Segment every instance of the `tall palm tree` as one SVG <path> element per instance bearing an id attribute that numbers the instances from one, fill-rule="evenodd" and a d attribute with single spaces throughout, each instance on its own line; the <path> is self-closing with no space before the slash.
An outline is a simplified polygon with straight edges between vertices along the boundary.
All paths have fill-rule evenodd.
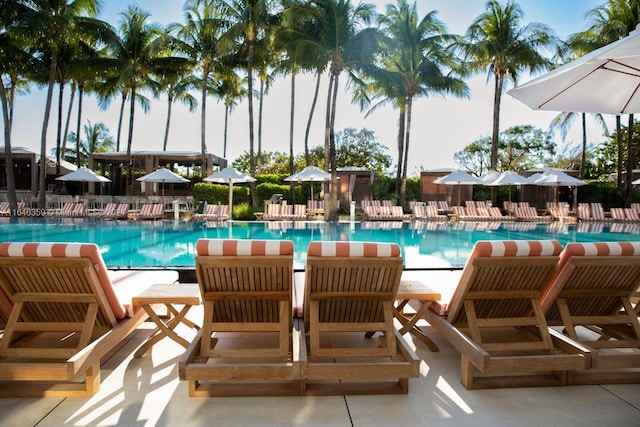
<path id="1" fill-rule="evenodd" d="M 191 113 L 197 108 L 197 99 L 189 92 L 195 85 L 195 78 L 187 72 L 191 65 L 187 64 L 189 66 L 182 69 L 172 69 L 160 71 L 158 78 L 150 81 L 155 96 L 159 97 L 161 93 L 166 93 L 167 97 L 167 115 L 165 127 L 165 132 L 162 151 L 167 151 L 168 140 L 172 111 L 172 107 L 175 102 L 179 102 L 188 107 Z"/>
<path id="2" fill-rule="evenodd" d="M 94 18 L 100 3 L 99 0 L 45 0 L 37 1 L 17 0 L 18 4 L 26 6 L 20 16 L 24 27 L 32 30 L 30 34 L 32 47 L 47 56 L 49 70 L 48 74 L 44 116 L 42 126 L 40 150 L 41 159 L 39 169 L 38 207 L 44 209 L 46 205 L 46 153 L 48 128 L 51 109 L 53 90 L 56 80 L 58 57 L 62 49 L 72 44 L 81 37 L 86 36 L 97 37 L 108 30 L 107 24 Z"/>
<path id="3" fill-rule="evenodd" d="M 488 77 L 493 75 L 494 81 L 493 122 L 490 168 L 495 169 L 497 165 L 500 124 L 500 110 L 502 94 L 504 90 L 505 80 L 511 80 L 515 85 L 522 71 L 534 72 L 548 69 L 552 63 L 542 55 L 542 49 L 549 48 L 555 51 L 556 39 L 550 28 L 540 23 L 534 22 L 522 25 L 523 12 L 519 5 L 511 0 L 502 5 L 496 0 L 489 0 L 485 11 L 475 19 L 468 29 L 464 40 L 461 44 L 468 60 L 469 72 L 474 73 L 488 71 Z"/>
<path id="4" fill-rule="evenodd" d="M 325 121 L 325 169 L 331 171 L 330 190 L 325 204 L 328 220 L 337 220 L 337 177 L 335 151 L 335 121 L 338 103 L 337 98 L 341 73 L 346 70 L 350 78 L 355 79 L 358 71 L 372 64 L 374 53 L 377 49 L 377 29 L 368 26 L 374 13 L 374 5 L 361 3 L 355 6 L 348 0 L 312 0 L 298 7 L 293 7 L 291 12 L 302 20 L 307 19 L 314 30 L 300 33 L 299 49 L 311 52 L 322 52 L 321 57 L 328 57 L 330 74 Z"/>
<path id="5" fill-rule="evenodd" d="M 177 23 L 170 26 L 170 30 L 175 33 L 178 38 L 184 42 L 181 48 L 196 65 L 196 72 L 199 76 L 200 88 L 200 104 L 201 110 L 200 115 L 202 166 L 202 177 L 207 176 L 208 167 L 206 163 L 207 144 L 206 139 L 206 100 L 212 85 L 210 81 L 215 70 L 219 68 L 221 59 L 219 40 L 223 27 L 224 22 L 220 19 L 219 1 L 207 0 L 189 0 L 185 2 L 184 10 L 186 23 L 182 24 Z"/>
<path id="6" fill-rule="evenodd" d="M 397 188 L 400 195 L 400 204 L 404 204 L 406 192 L 406 182 L 414 98 L 439 94 L 452 94 L 459 97 L 469 96 L 469 88 L 459 77 L 463 72 L 461 62 L 450 47 L 458 38 L 447 33 L 444 25 L 437 17 L 437 11 L 430 12 L 420 19 L 418 13 L 416 3 L 410 4 L 405 0 L 398 0 L 396 5 L 387 5 L 386 14 L 379 17 L 379 22 L 387 37 L 383 40 L 382 72 L 374 74 L 380 77 L 382 96 L 392 100 L 401 112 L 399 126 L 398 141 L 399 155 L 398 159 L 399 177 Z"/>
<path id="7" fill-rule="evenodd" d="M 240 78 L 232 69 L 228 68 L 225 73 L 218 75 L 218 84 L 216 85 L 215 92 L 216 96 L 222 101 L 225 107 L 224 131 L 223 144 L 223 157 L 226 158 L 228 133 L 228 121 L 230 114 L 241 99 L 247 96 L 246 83 L 246 79 Z"/>
<path id="8" fill-rule="evenodd" d="M 586 17 L 590 24 L 586 31 L 570 36 L 569 43 L 572 50 L 581 53 L 589 52 L 618 40 L 626 36 L 640 24 L 640 0 L 608 0 L 606 3 L 587 12 Z M 618 142 L 618 192 L 624 194 L 624 203 L 629 204 L 631 200 L 632 190 L 631 179 L 634 166 L 633 159 L 634 159 L 632 139 L 634 123 L 633 114 L 629 114 L 629 127 L 626 160 L 626 187 L 624 193 L 622 190 L 621 174 L 622 170 L 622 136 L 620 132 L 621 124 L 620 116 L 616 116 L 616 123 Z"/>
<path id="9" fill-rule="evenodd" d="M 228 21 L 228 27 L 224 35 L 225 43 L 231 45 L 236 52 L 244 54 L 246 59 L 245 65 L 247 73 L 248 85 L 249 139 L 250 175 L 255 177 L 256 171 L 256 164 L 254 144 L 254 130 L 253 81 L 255 54 L 256 46 L 269 37 L 269 33 L 276 30 L 276 26 L 279 22 L 279 18 L 275 11 L 275 2 L 271 0 L 224 0 L 222 14 Z M 257 196 L 255 182 L 251 182 L 251 206 L 257 206 Z"/>
<path id="10" fill-rule="evenodd" d="M 0 101 L 2 109 L 4 137 L 5 171 L 8 200 L 12 217 L 17 215 L 17 202 L 12 152 L 11 133 L 14 114 L 15 98 L 26 84 L 24 78 L 28 71 L 28 64 L 31 59 L 19 34 L 15 34 L 15 25 L 21 4 L 11 3 L 5 5 L 0 11 Z"/>

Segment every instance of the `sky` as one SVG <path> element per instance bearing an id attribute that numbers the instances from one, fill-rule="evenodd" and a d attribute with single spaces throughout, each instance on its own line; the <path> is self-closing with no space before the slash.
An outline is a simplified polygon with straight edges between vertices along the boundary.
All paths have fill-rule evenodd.
<path id="1" fill-rule="evenodd" d="M 493 79 L 488 80 L 485 72 L 466 80 L 472 92 L 469 99 L 437 96 L 420 98 L 414 101 L 409 157 L 408 176 L 417 176 L 421 170 L 457 168 L 453 155 L 477 139 L 492 135 Z M 586 12 L 602 4 L 605 0 L 518 0 L 524 14 L 523 23 L 540 22 L 549 26 L 561 38 L 587 29 Z M 397 112 L 390 107 L 380 108 L 367 117 L 351 101 L 350 92 L 346 89 L 339 91 L 335 131 L 350 127 L 357 129 L 366 128 L 374 131 L 379 142 L 389 148 L 388 153 L 396 164 Z M 291 79 L 287 76 L 278 78 L 264 100 L 263 132 L 262 143 L 263 151 L 289 152 L 289 127 Z M 25 147 L 39 154 L 41 131 L 45 100 L 44 91 L 33 87 L 30 93 L 16 99 L 12 143 L 13 147 Z M 421 17 L 434 9 L 450 33 L 463 34 L 475 18 L 485 10 L 486 2 L 482 0 L 417 0 L 418 10 Z M 137 105 L 132 150 L 162 150 L 167 108 L 166 97 L 154 100 L 147 115 Z M 140 0 L 136 2 L 115 0 L 104 1 L 99 18 L 117 26 L 122 11 L 134 3 L 150 14 L 150 21 L 165 24 L 183 21 L 182 0 Z M 192 114 L 183 104 L 174 104 L 167 151 L 200 151 L 200 106 Z M 502 97 L 500 125 L 501 132 L 511 126 L 529 124 L 545 130 L 557 112 L 534 111 L 508 95 Z M 311 74 L 296 77 L 296 115 L 294 131 L 294 154 L 303 154 L 305 128 L 316 82 Z M 229 118 L 227 158 L 230 163 L 238 156 L 249 150 L 248 125 L 248 107 L 246 99 L 234 109 Z M 208 152 L 223 156 L 224 106 L 211 97 L 207 101 L 206 139 Z M 100 110 L 93 98 L 84 96 L 82 124 L 103 122 L 116 139 L 120 100 L 115 100 L 106 111 Z M 322 145 L 324 136 L 324 116 L 328 78 L 325 74 L 322 79 L 319 98 L 311 130 L 310 146 Z M 47 139 L 48 151 L 56 145 L 57 109 L 57 91 L 56 87 Z M 576 124 L 564 142 L 556 135 L 558 147 L 581 145 L 580 126 Z M 604 140 L 602 133 L 593 122 L 587 121 L 589 144 L 598 143 Z M 126 149 L 128 115 L 126 115 L 121 138 L 121 151 Z M 373 0 L 379 12 L 383 12 L 388 0 Z M 71 127 L 73 131 L 77 119 L 76 100 Z M 65 92 L 64 115 L 68 108 L 69 89 Z M 518 83 L 524 83 L 533 77 L 524 74 Z M 257 102 L 254 102 L 256 114 L 255 130 L 257 139 Z M 505 89 L 512 89 L 512 83 L 508 83 Z"/>

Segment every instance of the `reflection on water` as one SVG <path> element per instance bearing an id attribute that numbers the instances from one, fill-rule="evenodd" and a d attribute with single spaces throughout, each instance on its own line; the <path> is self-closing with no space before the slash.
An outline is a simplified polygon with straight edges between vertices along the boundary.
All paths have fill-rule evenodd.
<path id="1" fill-rule="evenodd" d="M 92 242 L 99 245 L 106 263 L 111 267 L 193 267 L 195 263 L 195 246 L 198 238 L 269 239 L 288 239 L 293 241 L 296 250 L 295 269 L 304 269 L 307 245 L 313 240 L 372 241 L 397 243 L 402 247 L 405 267 L 410 269 L 429 268 L 458 268 L 463 267 L 476 240 L 558 239 L 563 245 L 569 242 L 619 241 L 640 240 L 640 224 L 630 224 L 583 222 L 576 224 L 555 223 L 539 224 L 527 222 L 504 223 L 492 222 L 391 222 L 337 223 L 290 221 L 256 222 L 207 222 L 203 223 L 163 221 L 108 221 L 97 219 L 54 219 L 0 218 L 0 241 Z"/>

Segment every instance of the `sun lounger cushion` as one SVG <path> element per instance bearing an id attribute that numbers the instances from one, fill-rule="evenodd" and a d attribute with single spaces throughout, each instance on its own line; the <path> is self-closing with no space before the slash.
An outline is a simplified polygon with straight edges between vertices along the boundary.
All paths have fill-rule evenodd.
<path id="1" fill-rule="evenodd" d="M 471 274 L 470 264 L 477 258 L 484 257 L 505 257 L 548 256 L 556 256 L 560 254 L 562 247 L 558 241 L 552 240 L 534 240 L 530 241 L 478 241 L 468 259 L 463 271 L 460 283 L 465 283 L 465 274 Z M 452 314 L 452 308 L 451 303 L 457 300 L 460 293 L 466 291 L 460 286 L 458 286 L 449 301 L 439 301 L 432 306 L 435 311 L 442 315 Z M 456 310 L 462 309 L 459 305 Z"/>
<path id="2" fill-rule="evenodd" d="M 197 242 L 197 255 L 202 256 L 247 256 L 251 255 L 260 256 L 293 255 L 294 251 L 293 246 L 293 242 L 284 240 L 279 241 L 263 240 L 236 240 L 214 239 L 199 239 Z"/>
<path id="3" fill-rule="evenodd" d="M 93 244 L 69 243 L 29 243 L 5 242 L 0 244 L 0 256 L 7 257 L 31 257 L 64 258 L 86 258 L 90 259 L 103 290 L 116 319 L 122 319 L 133 315 L 134 309 L 131 304 L 132 297 L 140 293 L 154 283 L 152 280 L 158 280 L 158 277 L 150 278 L 144 276 L 146 272 L 134 271 L 110 272 L 106 267 L 97 245 Z M 170 283 L 177 280 L 177 272 L 162 272 L 166 274 L 166 281 Z"/>
<path id="4" fill-rule="evenodd" d="M 317 241 L 309 243 L 307 256 L 330 257 L 393 257 L 400 256 L 401 252 L 398 245 L 393 243 L 380 243 L 358 242 L 326 242 Z"/>

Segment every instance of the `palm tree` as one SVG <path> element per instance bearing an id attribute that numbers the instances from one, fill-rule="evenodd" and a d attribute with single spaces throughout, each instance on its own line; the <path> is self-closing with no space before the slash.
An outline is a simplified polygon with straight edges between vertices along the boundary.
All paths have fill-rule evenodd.
<path id="1" fill-rule="evenodd" d="M 584 32 L 573 34 L 569 39 L 569 43 L 572 50 L 581 54 L 587 53 L 625 37 L 631 32 L 635 30 L 640 21 L 640 0 L 608 0 L 606 3 L 587 12 L 586 17 L 590 24 L 589 28 Z M 633 114 L 629 114 L 629 126 L 626 161 L 626 188 L 624 194 L 624 203 L 629 204 L 631 200 L 632 190 L 631 179 L 634 166 L 633 161 L 634 157 L 632 139 L 634 123 Z M 622 161 L 621 120 L 618 114 L 616 121 L 618 144 L 618 191 L 622 194 L 622 183 L 621 179 Z"/>
<path id="2" fill-rule="evenodd" d="M 460 78 L 454 77 L 463 73 L 460 61 L 448 47 L 456 41 L 456 37 L 447 34 L 445 26 L 436 16 L 437 12 L 432 11 L 419 20 L 416 3 L 410 4 L 405 0 L 398 0 L 397 5 L 387 5 L 386 14 L 379 17 L 379 23 L 388 36 L 383 43 L 382 72 L 375 73 L 380 79 L 382 95 L 398 106 L 400 111 L 398 140 L 399 157 L 397 190 L 400 195 L 399 203 L 404 204 L 406 189 L 406 183 L 413 104 L 415 98 L 437 94 L 452 94 L 459 97 L 469 96 L 468 86 Z"/>
<path id="3" fill-rule="evenodd" d="M 218 83 L 215 89 L 216 96 L 224 103 L 225 109 L 223 148 L 223 157 L 226 158 L 228 129 L 228 120 L 230 114 L 241 99 L 247 96 L 246 84 L 246 80 L 239 77 L 233 70 L 229 68 L 222 74 L 218 78 Z"/>
<path id="4" fill-rule="evenodd" d="M 200 83 L 201 129 L 202 177 L 207 176 L 208 167 L 206 163 L 207 146 L 206 141 L 206 99 L 212 85 L 210 81 L 212 74 L 219 66 L 221 58 L 220 54 L 219 39 L 224 23 L 220 18 L 220 14 L 218 2 L 210 0 L 189 0 L 185 3 L 184 10 L 186 22 L 182 24 L 173 24 L 169 27 L 184 44 L 180 47 L 196 65 Z"/>
<path id="5" fill-rule="evenodd" d="M 0 101 L 2 106 L 4 137 L 5 167 L 8 200 L 11 214 L 17 216 L 17 202 L 11 140 L 14 111 L 15 99 L 25 85 L 24 77 L 28 71 L 27 65 L 31 58 L 20 39 L 19 35 L 13 33 L 20 6 L 14 3 L 5 5 L 0 11 Z"/>
<path id="6" fill-rule="evenodd" d="M 190 112 L 193 112 L 197 106 L 197 99 L 189 92 L 195 85 L 195 80 L 192 75 L 188 74 L 188 68 L 183 69 L 177 69 L 164 70 L 159 74 L 158 79 L 150 82 L 153 88 L 156 97 L 163 93 L 167 93 L 167 114 L 163 144 L 163 151 L 167 151 L 168 140 L 172 111 L 172 107 L 175 102 L 179 102 L 188 107 Z"/>
<path id="7" fill-rule="evenodd" d="M 79 165 L 87 165 L 90 154 L 96 152 L 100 153 L 113 151 L 115 144 L 114 140 L 105 124 L 101 123 L 92 124 L 88 119 L 87 123 L 83 126 L 84 138 L 78 143 L 77 133 L 73 132 L 68 136 L 68 141 L 76 145 L 76 149 L 68 149 L 65 153 L 61 153 L 65 160 L 72 161 L 76 159 L 78 153 L 80 153 L 80 160 Z"/>
<path id="8" fill-rule="evenodd" d="M 279 22 L 279 18 L 274 12 L 274 0 L 224 0 L 222 14 L 228 22 L 228 27 L 224 35 L 225 42 L 232 46 L 234 51 L 240 54 L 244 54 L 246 58 L 245 64 L 247 73 L 248 85 L 249 139 L 250 169 L 250 176 L 256 176 L 256 163 L 254 145 L 254 128 L 253 81 L 255 54 L 256 46 L 269 37 L 269 33 L 276 30 L 276 26 Z M 255 181 L 251 185 L 251 206 L 257 206 L 257 197 Z"/>
<path id="9" fill-rule="evenodd" d="M 39 208 L 44 209 L 46 205 L 46 156 L 47 134 L 51 109 L 53 90 L 56 80 L 56 74 L 58 67 L 58 57 L 63 48 L 71 45 L 82 36 L 88 36 L 97 37 L 108 30 L 107 24 L 94 18 L 96 14 L 99 0 L 44 0 L 35 2 L 23 0 L 18 0 L 18 4 L 26 6 L 20 16 L 24 29 L 30 29 L 30 39 L 32 47 L 45 55 L 48 61 L 48 69 L 47 90 L 41 136 L 39 178 L 38 204 Z"/>
<path id="10" fill-rule="evenodd" d="M 497 165 L 500 124 L 500 113 L 501 99 L 504 88 L 505 80 L 510 79 L 515 85 L 522 71 L 526 70 L 530 73 L 548 69 L 551 65 L 549 60 L 541 54 L 541 50 L 548 48 L 555 50 L 556 39 L 551 30 L 545 25 L 534 22 L 522 26 L 523 12 L 519 5 L 511 0 L 503 6 L 496 0 L 490 0 L 487 4 L 486 11 L 477 17 L 468 29 L 465 38 L 461 45 L 468 60 L 468 68 L 471 73 L 476 73 L 487 70 L 489 76 L 494 75 L 494 85 L 493 122 L 490 168 L 495 169 Z"/>
<path id="11" fill-rule="evenodd" d="M 365 68 L 373 62 L 373 55 L 377 48 L 376 40 L 377 30 L 368 26 L 374 11 L 373 5 L 361 3 L 354 7 L 349 0 L 312 0 L 299 7 L 295 7 L 293 11 L 299 19 L 307 19 L 315 29 L 301 34 L 300 49 L 316 52 L 323 52 L 323 56 L 329 58 L 330 81 L 327 96 L 328 101 L 325 119 L 325 169 L 331 171 L 330 191 L 325 204 L 327 211 L 327 218 L 331 221 L 337 220 L 337 177 L 335 151 L 335 122 L 337 107 L 337 98 L 341 72 L 345 71 L 354 79 L 357 71 Z"/>

